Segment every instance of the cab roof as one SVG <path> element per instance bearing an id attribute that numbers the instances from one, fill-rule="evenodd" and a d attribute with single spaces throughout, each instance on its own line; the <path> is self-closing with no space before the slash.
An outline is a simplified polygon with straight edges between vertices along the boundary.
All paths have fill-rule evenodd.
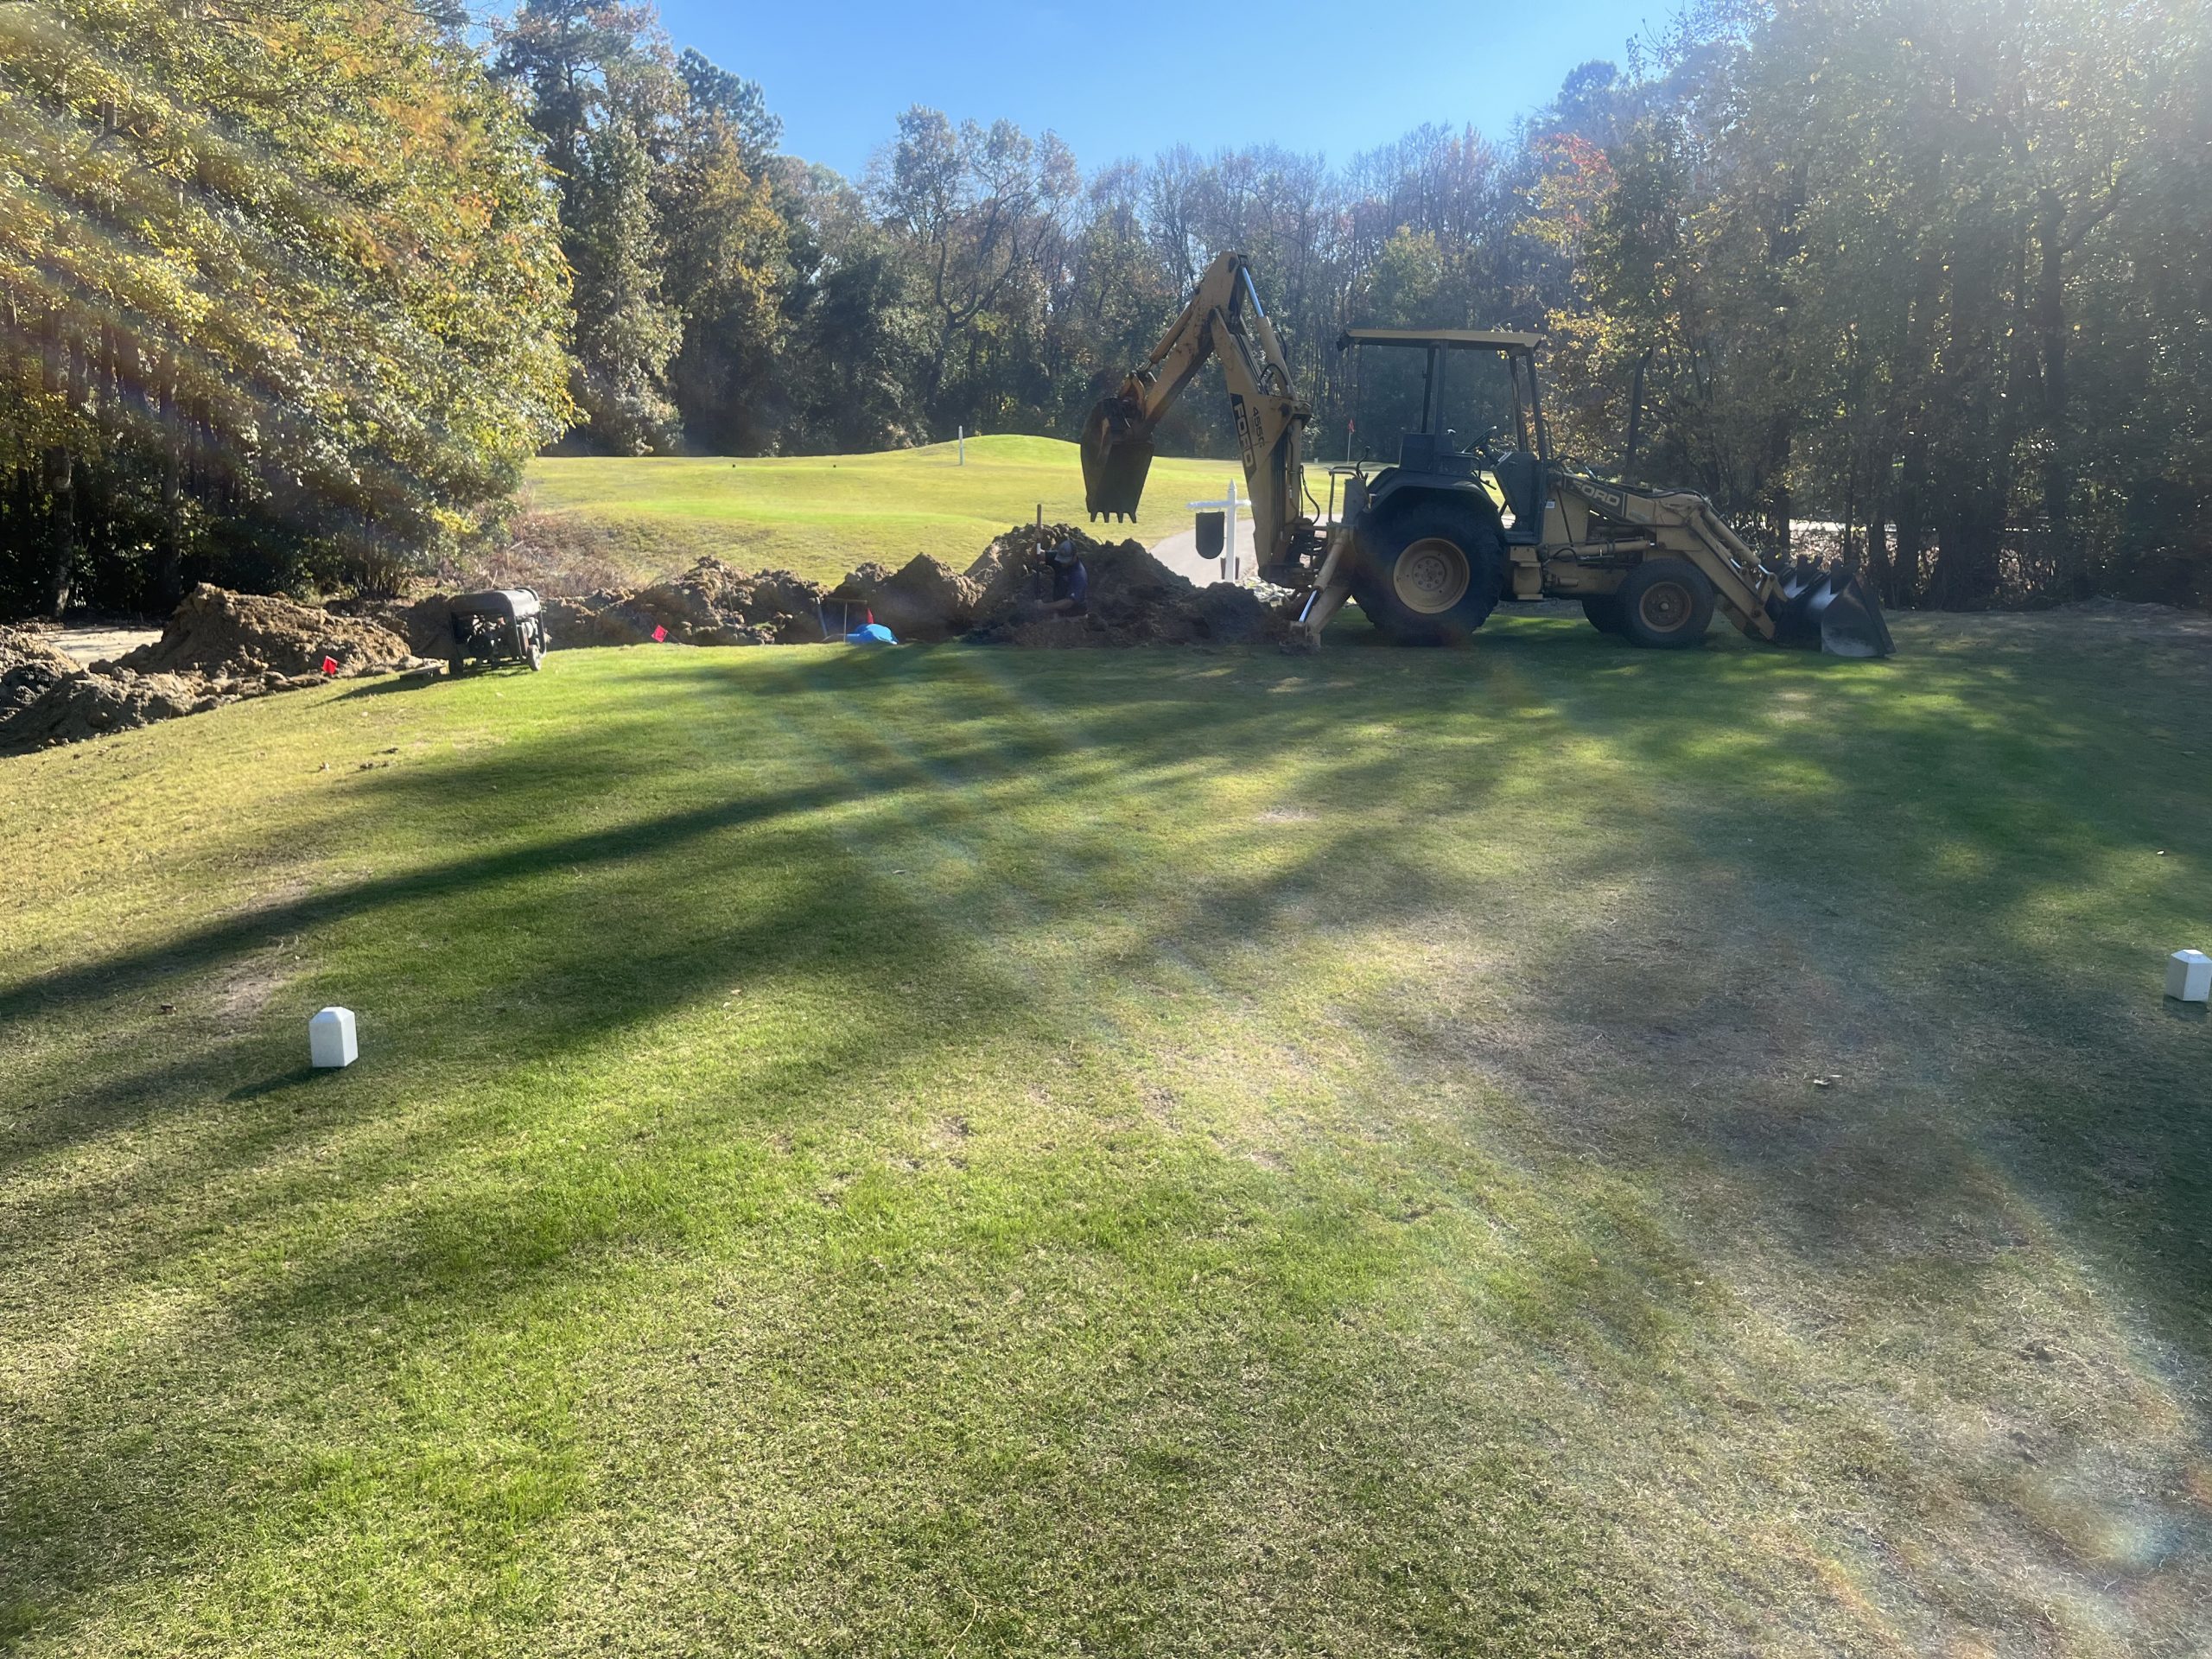
<path id="1" fill-rule="evenodd" d="M 1432 330 L 1374 328 L 1345 329 L 1338 340 L 1339 350 L 1354 343 L 1405 346 L 1442 345 L 1502 351 L 1533 351 L 1543 343 L 1543 336 L 1530 334 L 1459 329 Z"/>

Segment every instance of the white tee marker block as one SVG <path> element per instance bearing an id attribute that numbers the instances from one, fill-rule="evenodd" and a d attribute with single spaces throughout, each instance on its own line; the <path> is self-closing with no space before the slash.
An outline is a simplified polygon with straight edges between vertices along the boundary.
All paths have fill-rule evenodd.
<path id="1" fill-rule="evenodd" d="M 2193 949 L 2177 951 L 2169 960 L 2165 989 L 2167 996 L 2185 1002 L 2204 1004 L 2212 1000 L 2212 957 Z"/>
<path id="2" fill-rule="evenodd" d="M 343 1069 L 359 1058 L 354 1015 L 351 1010 L 341 1007 L 327 1007 L 311 1018 L 309 1027 L 312 1066 L 318 1069 Z"/>

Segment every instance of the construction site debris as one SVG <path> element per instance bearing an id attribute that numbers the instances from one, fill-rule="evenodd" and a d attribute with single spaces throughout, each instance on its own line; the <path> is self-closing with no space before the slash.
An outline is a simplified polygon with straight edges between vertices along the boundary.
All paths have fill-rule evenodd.
<path id="1" fill-rule="evenodd" d="M 918 555 L 894 571 L 880 563 L 864 563 L 830 590 L 781 569 L 750 575 L 709 556 L 661 584 L 545 600 L 543 613 L 551 649 L 673 643 L 700 647 L 793 644 L 839 639 L 872 619 L 903 640 L 929 642 L 955 639 L 1042 647 L 1178 644 L 1242 644 L 1281 640 L 1288 630 L 1278 607 L 1251 589 L 1222 582 L 1202 589 L 1158 562 L 1138 542 L 1103 543 L 1070 525 L 1019 525 L 995 539 L 964 574 L 928 555 Z M 439 657 L 449 650 L 450 613 L 446 595 L 411 601 L 351 601 L 332 608 L 403 633 L 415 652 Z M 1049 617 L 1041 607 L 1051 588 L 1037 553 L 1071 541 L 1089 574 L 1088 615 L 1073 619 Z"/>
<path id="2" fill-rule="evenodd" d="M 416 658 L 442 660 L 449 657 L 454 641 L 449 595 L 435 594 L 417 600 L 386 599 L 381 600 L 350 599 L 330 601 L 324 608 L 332 615 L 372 623 L 401 638 Z"/>
<path id="3" fill-rule="evenodd" d="M 543 613 L 554 648 L 674 643 L 709 647 L 811 643 L 841 639 L 871 619 L 904 641 L 964 640 L 1039 648 L 1267 643 L 1284 639 L 1288 628 L 1281 606 L 1249 588 L 1220 582 L 1202 589 L 1159 563 L 1138 542 L 1104 543 L 1069 524 L 1018 525 L 994 540 L 965 574 L 925 555 L 894 570 L 863 564 L 831 591 L 784 570 L 750 575 L 709 557 L 666 582 L 545 601 Z M 425 668 L 452 652 L 452 598 L 440 594 L 411 601 L 343 601 L 319 607 L 201 586 L 187 597 L 156 641 L 87 671 L 26 631 L 0 631 L 0 753 L 104 734 L 262 694 L 320 683 L 326 658 L 341 676 Z M 1087 613 L 1071 617 L 1047 612 L 1051 581 L 1038 556 L 1065 540 L 1071 543 L 1089 572 Z"/>
<path id="4" fill-rule="evenodd" d="M 20 752 L 105 735 L 216 708 L 245 693 L 217 690 L 198 677 L 157 673 L 143 675 L 103 664 L 92 670 L 73 671 L 52 682 L 38 696 L 0 715 L 0 753 Z"/>
<path id="5" fill-rule="evenodd" d="M 4 723 L 15 711 L 38 699 L 61 681 L 81 671 L 73 660 L 31 632 L 0 628 L 0 723 Z"/>

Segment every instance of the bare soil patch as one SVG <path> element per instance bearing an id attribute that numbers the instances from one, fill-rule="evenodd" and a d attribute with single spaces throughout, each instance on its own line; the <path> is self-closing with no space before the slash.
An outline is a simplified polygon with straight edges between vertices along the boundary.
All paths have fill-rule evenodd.
<path id="1" fill-rule="evenodd" d="M 86 668 L 102 661 L 111 661 L 159 640 L 162 632 L 158 628 L 107 625 L 53 629 L 43 635 L 47 644 Z"/>

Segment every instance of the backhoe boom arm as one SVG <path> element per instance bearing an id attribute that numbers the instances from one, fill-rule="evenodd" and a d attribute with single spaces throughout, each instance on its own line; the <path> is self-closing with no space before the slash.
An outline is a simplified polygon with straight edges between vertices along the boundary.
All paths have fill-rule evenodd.
<path id="1" fill-rule="evenodd" d="M 1262 308 L 1244 256 L 1225 252 L 1208 268 L 1183 311 L 1141 365 L 1131 372 L 1118 391 L 1095 407 L 1085 424 L 1081 447 L 1088 508 L 1092 517 L 1134 518 L 1141 503 L 1157 426 L 1210 357 L 1219 357 L 1234 416 L 1254 515 L 1255 542 L 1263 566 L 1282 564 L 1301 531 L 1311 529 L 1303 510 L 1302 440 L 1311 408 L 1297 393 L 1278 336 Z"/>

